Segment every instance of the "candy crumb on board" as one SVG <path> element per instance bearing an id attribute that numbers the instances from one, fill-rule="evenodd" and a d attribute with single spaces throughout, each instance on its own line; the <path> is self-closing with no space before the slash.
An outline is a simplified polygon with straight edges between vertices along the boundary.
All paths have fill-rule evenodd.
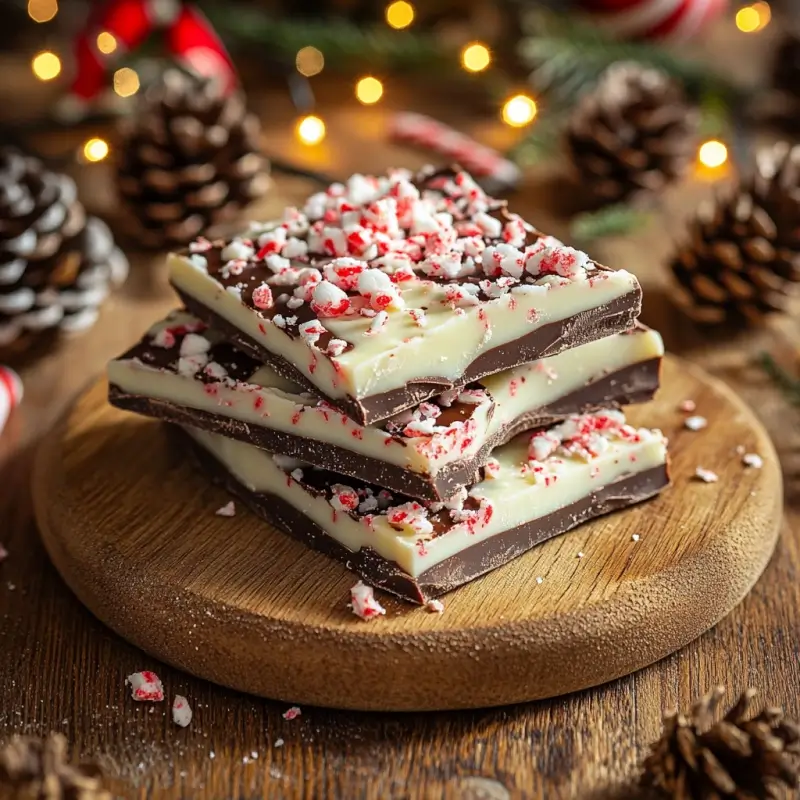
<path id="1" fill-rule="evenodd" d="M 426 608 L 429 612 L 434 613 L 443 613 L 445 607 L 442 601 L 436 599 L 432 599 L 427 601 Z"/>
<path id="2" fill-rule="evenodd" d="M 137 701 L 149 701 L 158 702 L 163 701 L 164 697 L 163 686 L 161 681 L 155 673 L 151 671 L 143 671 L 131 674 L 126 678 L 126 682 L 131 686 L 131 691 L 133 699 Z"/>
<path id="3" fill-rule="evenodd" d="M 679 410 L 685 413 L 693 413 L 696 409 L 696 403 L 690 399 L 686 399 L 679 404 Z"/>
<path id="4" fill-rule="evenodd" d="M 285 743 L 283 738 L 279 738 L 275 740 L 274 745 L 277 748 L 282 747 Z"/>
<path id="5" fill-rule="evenodd" d="M 374 596 L 373 588 L 359 581 L 350 589 L 351 597 L 350 607 L 353 613 L 362 619 L 369 620 L 381 615 L 385 615 L 386 611 L 379 603 Z"/>
<path id="6" fill-rule="evenodd" d="M 193 713 L 186 697 L 180 695 L 176 695 L 173 702 L 172 709 L 172 713 L 173 721 L 178 725 L 182 727 L 187 727 L 190 723 L 192 719 Z"/>
<path id="7" fill-rule="evenodd" d="M 300 708 L 296 706 L 288 708 L 281 716 L 286 720 L 293 720 L 301 715 L 302 712 Z"/>
<path id="8" fill-rule="evenodd" d="M 711 483 L 719 481 L 719 476 L 711 470 L 701 467 L 697 467 L 695 471 L 695 477 L 700 480 L 706 483 Z"/>
<path id="9" fill-rule="evenodd" d="M 698 431 L 707 427 L 708 423 L 707 418 L 698 415 L 687 417 L 684 422 L 684 426 L 691 431 Z"/>
<path id="10" fill-rule="evenodd" d="M 761 469 L 764 463 L 762 457 L 757 454 L 753 453 L 745 453 L 742 457 L 742 462 L 745 466 L 756 469 Z"/>
<path id="11" fill-rule="evenodd" d="M 236 513 L 235 503 L 231 499 L 228 503 L 216 510 L 215 514 L 218 516 L 227 517 L 234 517 Z"/>
<path id="12" fill-rule="evenodd" d="M 637 542 L 640 540 L 640 535 L 635 533 L 631 536 L 632 541 Z"/>

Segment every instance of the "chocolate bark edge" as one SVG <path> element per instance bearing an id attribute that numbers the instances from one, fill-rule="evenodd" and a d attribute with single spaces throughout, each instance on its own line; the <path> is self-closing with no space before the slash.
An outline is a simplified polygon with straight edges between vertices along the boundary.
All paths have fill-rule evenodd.
<path id="1" fill-rule="evenodd" d="M 642 290 L 638 287 L 604 305 L 582 311 L 573 316 L 546 324 L 527 334 L 483 353 L 470 363 L 459 381 L 455 383 L 443 378 L 432 376 L 415 380 L 397 389 L 359 399 L 349 396 L 334 398 L 326 395 L 291 363 L 263 347 L 240 331 L 236 326 L 173 284 L 174 289 L 189 312 L 207 324 L 219 330 L 237 347 L 274 370 L 278 374 L 327 401 L 361 424 L 379 422 L 448 389 L 462 386 L 486 376 L 522 365 L 633 328 L 641 310 Z"/>
<path id="2" fill-rule="evenodd" d="M 211 412 L 177 405 L 165 400 L 130 394 L 111 383 L 109 387 L 109 402 L 116 407 L 169 422 L 196 427 L 248 443 L 268 451 L 290 456 L 326 469 L 373 483 L 409 496 L 432 501 L 442 500 L 452 496 L 460 487 L 474 483 L 494 448 L 505 443 L 522 431 L 553 424 L 574 413 L 586 413 L 610 407 L 614 408 L 651 399 L 659 384 L 660 358 L 646 360 L 611 372 L 541 408 L 521 415 L 491 436 L 472 458 L 447 465 L 434 476 L 417 472 L 335 445 L 225 417 Z"/>
<path id="3" fill-rule="evenodd" d="M 569 505 L 538 519 L 487 538 L 429 568 L 414 579 L 397 564 L 384 558 L 371 548 L 363 548 L 356 552 L 349 550 L 284 499 L 276 495 L 252 492 L 230 474 L 223 465 L 182 430 L 175 428 L 174 432 L 186 446 L 194 463 L 215 482 L 234 495 L 258 517 L 276 526 L 296 540 L 340 562 L 367 582 L 412 603 L 422 604 L 435 597 L 450 591 L 507 563 L 532 548 L 593 518 L 628 507 L 653 497 L 670 484 L 668 463 L 622 478 Z"/>

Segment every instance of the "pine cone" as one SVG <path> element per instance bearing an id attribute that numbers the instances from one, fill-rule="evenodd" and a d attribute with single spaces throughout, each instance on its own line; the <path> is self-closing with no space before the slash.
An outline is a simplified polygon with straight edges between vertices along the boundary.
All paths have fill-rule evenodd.
<path id="1" fill-rule="evenodd" d="M 247 112 L 242 94 L 223 96 L 212 81 L 174 70 L 165 73 L 161 84 L 145 94 L 143 107 L 123 133 L 118 170 L 119 191 L 137 223 L 135 235 L 146 246 L 156 248 L 186 244 L 202 232 L 208 233 L 266 191 L 268 180 L 266 160 L 257 152 L 260 127 L 257 117 Z"/>
<path id="2" fill-rule="evenodd" d="M 786 32 L 776 49 L 772 66 L 772 83 L 775 88 L 796 98 L 800 98 L 800 86 L 798 82 L 800 78 L 800 37 L 794 32 Z"/>
<path id="3" fill-rule="evenodd" d="M 68 763 L 66 738 L 60 734 L 51 734 L 45 740 L 15 737 L 0 753 L 0 788 L 7 787 L 13 791 L 12 797 L 34 800 L 111 800 L 112 795 L 102 788 L 102 779 L 99 769 L 91 765 L 75 766 Z"/>
<path id="4" fill-rule="evenodd" d="M 0 347 L 7 347 L 21 338 L 24 333 L 56 328 L 71 331 L 84 329 L 96 321 L 99 306 L 112 287 L 124 281 L 128 270 L 127 260 L 115 246 L 113 238 L 106 225 L 98 219 L 86 216 L 72 178 L 47 171 L 40 162 L 9 149 L 0 151 Z"/>
<path id="5" fill-rule="evenodd" d="M 786 143 L 779 143 L 758 158 L 754 175 L 730 193 L 718 198 L 714 205 L 700 209 L 690 226 L 690 241 L 673 257 L 672 270 L 678 284 L 678 303 L 691 318 L 700 323 L 758 323 L 768 313 L 785 310 L 787 300 L 800 276 L 800 146 L 790 148 Z"/>
<path id="6" fill-rule="evenodd" d="M 712 693 L 696 702 L 688 719 L 676 712 L 665 717 L 665 727 L 661 739 L 653 745 L 643 765 L 642 783 L 676 800 L 722 800 L 727 797 L 743 800 L 771 800 L 779 798 L 782 787 L 796 788 L 800 776 L 800 725 L 785 718 L 780 708 L 766 708 L 754 716 L 750 712 L 751 701 L 757 691 L 748 688 L 721 721 L 711 722 L 715 711 L 725 689 L 718 686 Z"/>
<path id="7" fill-rule="evenodd" d="M 621 62 L 611 66 L 601 77 L 597 87 L 579 100 L 568 123 L 566 139 L 569 153 L 579 178 L 581 188 L 603 203 L 619 202 L 643 191 L 656 192 L 683 174 L 694 156 L 698 118 L 697 112 L 686 104 L 680 87 L 664 74 L 654 69 L 642 67 L 634 63 Z"/>

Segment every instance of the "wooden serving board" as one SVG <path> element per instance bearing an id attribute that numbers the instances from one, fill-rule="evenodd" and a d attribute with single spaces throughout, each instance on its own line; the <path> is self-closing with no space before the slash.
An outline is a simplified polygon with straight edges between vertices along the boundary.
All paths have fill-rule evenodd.
<path id="1" fill-rule="evenodd" d="M 354 578 L 343 566 L 309 550 L 242 509 L 231 519 L 213 513 L 229 498 L 184 462 L 159 423 L 116 410 L 105 402 L 106 384 L 101 380 L 82 396 L 38 454 L 33 487 L 37 518 L 50 556 L 67 583 L 87 607 L 114 630 L 155 657 L 217 683 L 286 702 L 368 710 L 419 710 L 481 707 L 537 699 L 582 689 L 632 672 L 671 653 L 710 628 L 741 600 L 763 571 L 776 543 L 782 512 L 781 474 L 772 444 L 751 411 L 724 385 L 676 358 L 667 357 L 658 400 L 630 411 L 633 422 L 662 428 L 671 440 L 674 485 L 660 497 L 633 509 L 596 520 L 540 546 L 510 564 L 446 596 L 441 616 L 382 595 L 387 617 L 361 622 L 346 608 Z M 678 404 L 692 398 L 710 425 L 700 432 L 686 431 Z M 744 467 L 737 446 L 764 457 L 763 470 Z M 720 482 L 707 484 L 692 478 L 698 465 L 718 472 Z"/>

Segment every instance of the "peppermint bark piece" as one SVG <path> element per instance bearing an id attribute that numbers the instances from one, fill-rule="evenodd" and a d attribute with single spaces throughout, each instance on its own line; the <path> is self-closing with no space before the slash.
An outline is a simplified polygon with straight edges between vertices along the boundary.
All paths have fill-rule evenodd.
<path id="1" fill-rule="evenodd" d="M 184 429 L 199 464 L 257 514 L 300 541 L 339 560 L 369 583 L 420 604 L 502 565 L 540 543 L 594 517 L 648 499 L 668 485 L 666 440 L 658 430 L 635 429 L 626 424 L 620 411 L 577 416 L 542 432 L 522 435 L 494 451 L 491 475 L 445 503 L 422 503 L 369 484 L 342 479 L 339 475 L 308 466 L 301 467 L 246 444 L 196 429 Z"/>
<path id="2" fill-rule="evenodd" d="M 220 334 L 186 312 L 175 312 L 152 328 L 136 346 L 109 364 L 110 400 L 116 406 L 147 415 L 216 432 L 291 457 L 421 499 L 442 500 L 474 480 L 493 448 L 519 431 L 552 423 L 573 413 L 649 399 L 657 387 L 663 345 L 657 333 L 642 328 L 585 345 L 438 396 L 391 419 L 365 427 L 291 383 L 224 341 Z"/>
<path id="3" fill-rule="evenodd" d="M 585 254 L 546 236 L 507 210 L 503 202 L 485 195 L 466 172 L 448 171 L 416 175 L 398 169 L 381 178 L 357 175 L 310 198 L 302 209 L 287 209 L 282 221 L 261 226 L 229 242 L 195 241 L 186 254 L 169 257 L 170 280 L 189 310 L 224 332 L 232 342 L 288 379 L 318 394 L 362 424 L 380 421 L 445 390 L 457 388 L 484 377 L 631 328 L 641 308 L 641 290 L 634 275 L 597 265 Z"/>

